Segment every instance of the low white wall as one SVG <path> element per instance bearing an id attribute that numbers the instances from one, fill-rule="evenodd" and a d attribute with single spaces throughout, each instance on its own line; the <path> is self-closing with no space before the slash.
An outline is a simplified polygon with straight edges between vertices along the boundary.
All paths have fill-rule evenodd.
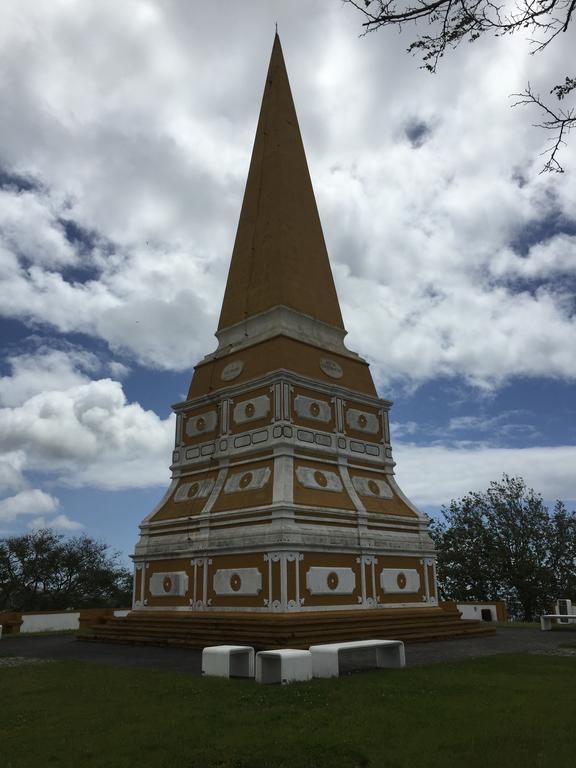
<path id="1" fill-rule="evenodd" d="M 497 611 L 495 606 L 490 604 L 480 604 L 476 605 L 464 604 L 457 604 L 457 608 L 462 614 L 462 619 L 467 620 L 475 620 L 482 621 L 482 609 L 488 609 L 491 611 L 492 620 L 497 622 Z"/>
<path id="2" fill-rule="evenodd" d="M 122 610 L 118 609 L 120 610 L 114 610 L 114 616 L 117 617 L 124 617 L 128 615 L 131 611 L 131 609 Z"/>
<path id="3" fill-rule="evenodd" d="M 73 630 L 78 630 L 80 613 L 78 612 L 64 612 L 62 613 L 40 613 L 36 614 L 30 613 L 26 613 L 22 614 L 23 621 L 20 631 L 22 633 L 28 633 L 50 631 Z"/>

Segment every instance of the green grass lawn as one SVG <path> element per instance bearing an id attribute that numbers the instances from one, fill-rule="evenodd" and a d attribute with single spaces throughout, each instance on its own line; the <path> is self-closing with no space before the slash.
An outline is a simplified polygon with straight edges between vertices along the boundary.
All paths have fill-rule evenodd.
<path id="1" fill-rule="evenodd" d="M 5 768 L 25 768 L 82 766 L 178 768 L 293 768 L 364 767 L 384 768 L 434 766 L 446 768 L 559 766 L 575 765 L 574 726 L 576 719 L 576 658 L 518 654 L 482 658 L 470 661 L 358 674 L 334 680 L 319 680 L 287 686 L 258 686 L 251 681 L 210 679 L 167 672 L 110 667 L 77 662 L 62 662 L 0 669 L 0 764 Z"/>

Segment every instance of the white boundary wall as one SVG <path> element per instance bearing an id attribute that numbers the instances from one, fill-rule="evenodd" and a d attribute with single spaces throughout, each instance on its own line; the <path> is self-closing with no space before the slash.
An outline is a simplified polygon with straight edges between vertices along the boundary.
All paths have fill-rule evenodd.
<path id="1" fill-rule="evenodd" d="M 79 630 L 79 624 L 80 612 L 67 611 L 60 613 L 43 612 L 33 613 L 22 613 L 23 622 L 20 629 L 21 634 L 40 632 Z M 114 616 L 119 617 L 124 617 L 131 611 L 127 610 L 114 610 Z"/>
<path id="2" fill-rule="evenodd" d="M 20 634 L 49 631 L 76 630 L 79 628 L 80 612 L 65 612 L 61 613 L 22 613 L 23 622 L 20 629 Z"/>
<path id="3" fill-rule="evenodd" d="M 458 611 L 461 611 L 463 620 L 475 620 L 482 621 L 482 609 L 488 609 L 491 611 L 492 621 L 498 621 L 496 605 L 492 604 L 478 604 L 472 605 L 464 603 L 462 604 L 457 604 Z"/>

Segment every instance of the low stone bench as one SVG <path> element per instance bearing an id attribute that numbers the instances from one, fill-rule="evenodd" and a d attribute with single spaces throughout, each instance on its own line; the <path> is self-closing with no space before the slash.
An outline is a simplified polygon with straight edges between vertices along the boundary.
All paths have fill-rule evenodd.
<path id="1" fill-rule="evenodd" d="M 542 631 L 551 631 L 552 627 L 552 619 L 570 619 L 573 621 L 571 623 L 576 621 L 576 615 L 566 614 L 545 614 L 540 616 L 540 623 Z"/>
<path id="2" fill-rule="evenodd" d="M 202 654 L 202 674 L 208 676 L 227 677 L 254 677 L 254 649 L 250 646 L 221 645 L 204 648 Z"/>
<path id="3" fill-rule="evenodd" d="M 312 676 L 312 657 L 310 651 L 291 649 L 280 649 L 278 650 L 262 651 L 256 654 L 256 682 L 266 684 L 280 683 L 284 684 L 293 682 L 310 680 Z"/>
<path id="4" fill-rule="evenodd" d="M 366 669 L 383 668 L 401 668 L 405 666 L 405 657 L 404 642 L 397 640 L 387 640 L 371 639 L 373 640 L 355 641 L 311 646 L 313 676 L 322 678 L 337 677 L 344 671 L 348 672 Z"/>

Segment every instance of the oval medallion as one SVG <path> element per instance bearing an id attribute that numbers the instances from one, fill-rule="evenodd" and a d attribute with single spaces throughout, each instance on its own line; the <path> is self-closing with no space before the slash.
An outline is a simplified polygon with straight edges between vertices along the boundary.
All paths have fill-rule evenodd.
<path id="1" fill-rule="evenodd" d="M 343 371 L 341 367 L 338 363 L 333 360 L 326 358 L 322 358 L 320 361 L 320 367 L 323 373 L 332 378 L 336 379 L 340 379 L 343 375 Z"/>
<path id="2" fill-rule="evenodd" d="M 229 381 L 233 380 L 239 376 L 242 371 L 244 366 L 244 361 L 238 360 L 230 363 L 225 366 L 221 373 L 221 379 L 225 381 Z"/>
<path id="3" fill-rule="evenodd" d="M 368 488 L 371 493 L 376 496 L 380 496 L 380 487 L 377 482 L 373 480 L 369 480 L 368 483 Z"/>
<path id="4" fill-rule="evenodd" d="M 337 572 L 330 572 L 327 577 L 327 585 L 330 590 L 335 590 L 338 586 L 339 582 L 339 578 Z"/>
<path id="5" fill-rule="evenodd" d="M 251 484 L 253 478 L 253 474 L 250 472 L 246 472 L 241 478 L 239 482 L 240 489 L 244 489 Z"/>
<path id="6" fill-rule="evenodd" d="M 327 486 L 328 482 L 326 477 L 324 473 L 318 470 L 314 472 L 314 479 L 317 485 L 323 488 Z"/>

